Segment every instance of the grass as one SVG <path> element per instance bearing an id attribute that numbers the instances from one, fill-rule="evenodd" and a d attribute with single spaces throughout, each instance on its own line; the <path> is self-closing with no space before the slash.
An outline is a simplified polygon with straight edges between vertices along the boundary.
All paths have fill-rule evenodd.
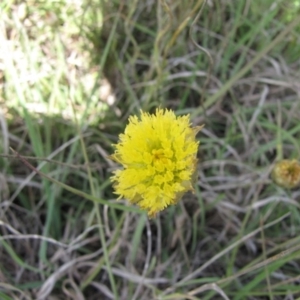
<path id="1" fill-rule="evenodd" d="M 280 158 L 300 158 L 300 101 L 299 97 L 300 25 L 298 1 L 229 1 L 208 1 L 200 13 L 204 1 L 102 1 L 98 0 L 25 2 L 3 0 L 0 5 L 1 73 L 0 150 L 0 299 L 161 299 L 299 299 L 300 216 L 299 189 L 288 191 L 275 185 L 269 176 L 274 162 Z M 143 212 L 124 201 L 117 201 L 109 180 L 111 172 L 118 166 L 107 158 L 125 126 L 129 115 L 138 113 L 140 109 L 151 112 L 158 106 L 172 108 L 178 115 L 190 113 L 193 124 L 206 126 L 199 135 L 199 175 L 194 194 L 187 194 L 179 204 L 166 210 L 150 221 Z"/>

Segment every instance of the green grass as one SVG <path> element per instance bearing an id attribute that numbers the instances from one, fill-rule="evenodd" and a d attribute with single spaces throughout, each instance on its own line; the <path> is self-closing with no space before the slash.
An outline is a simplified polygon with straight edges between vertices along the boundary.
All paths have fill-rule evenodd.
<path id="1" fill-rule="evenodd" d="M 103 1 L 97 0 L 24 2 L 3 0 L 0 5 L 0 84 L 1 88 L 0 101 L 0 299 L 11 299 L 111 299 L 139 300 L 160 299 L 288 299 L 299 299 L 300 217 L 299 190 L 286 191 L 274 184 L 269 175 L 275 160 L 282 158 L 300 158 L 300 102 L 298 89 L 300 74 L 300 32 L 299 1 L 208 1 L 199 15 L 203 1 Z M 117 165 L 108 158 L 126 125 L 128 117 L 141 109 L 152 112 L 158 106 L 172 109 L 179 115 L 190 113 L 194 125 L 206 124 L 198 137 L 200 141 L 198 179 L 194 194 L 186 194 L 178 206 L 170 207 L 149 221 L 144 212 L 124 201 L 117 201 L 109 179 Z"/>

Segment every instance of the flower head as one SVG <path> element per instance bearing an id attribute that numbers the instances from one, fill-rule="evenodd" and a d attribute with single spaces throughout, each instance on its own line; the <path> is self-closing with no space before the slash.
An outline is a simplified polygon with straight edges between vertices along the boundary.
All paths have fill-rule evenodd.
<path id="1" fill-rule="evenodd" d="M 282 187 L 287 188 L 294 188 L 299 186 L 300 184 L 300 164 L 297 160 L 293 159 L 294 160 L 283 160 L 276 163 L 274 168 L 272 172 L 272 177 L 275 183 Z"/>
<path id="2" fill-rule="evenodd" d="M 197 127 L 191 128 L 188 114 L 177 118 L 172 110 L 157 109 L 155 114 L 152 115 L 147 113 L 141 112 L 141 117 L 131 116 L 124 133 L 119 136 L 120 141 L 115 147 L 115 151 L 111 158 L 123 165 L 123 169 L 115 171 L 111 179 L 114 183 L 115 193 L 119 195 L 119 198 L 127 198 L 131 203 L 135 203 L 143 209 L 148 211 L 149 216 L 153 216 L 160 211 L 172 204 L 176 204 L 181 198 L 184 193 L 193 189 L 192 185 L 193 175 L 196 171 L 196 167 L 197 161 L 196 156 L 199 143 L 195 139 L 196 134 L 203 127 Z"/>

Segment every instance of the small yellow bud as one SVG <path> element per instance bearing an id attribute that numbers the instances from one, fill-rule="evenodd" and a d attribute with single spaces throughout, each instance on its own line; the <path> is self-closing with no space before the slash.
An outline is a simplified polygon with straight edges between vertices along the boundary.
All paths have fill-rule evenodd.
<path id="1" fill-rule="evenodd" d="M 276 184 L 284 188 L 292 189 L 293 188 L 300 186 L 300 164 L 297 160 L 293 159 L 294 160 L 282 160 L 276 163 L 274 168 L 272 172 L 272 178 Z"/>

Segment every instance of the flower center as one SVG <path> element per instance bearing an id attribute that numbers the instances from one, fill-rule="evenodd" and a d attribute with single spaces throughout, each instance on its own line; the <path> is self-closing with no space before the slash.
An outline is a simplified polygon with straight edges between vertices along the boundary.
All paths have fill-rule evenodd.
<path id="1" fill-rule="evenodd" d="M 153 151 L 152 149 L 152 153 L 153 159 L 154 161 L 161 160 L 166 157 L 164 155 L 164 150 L 162 149 L 154 149 Z"/>

